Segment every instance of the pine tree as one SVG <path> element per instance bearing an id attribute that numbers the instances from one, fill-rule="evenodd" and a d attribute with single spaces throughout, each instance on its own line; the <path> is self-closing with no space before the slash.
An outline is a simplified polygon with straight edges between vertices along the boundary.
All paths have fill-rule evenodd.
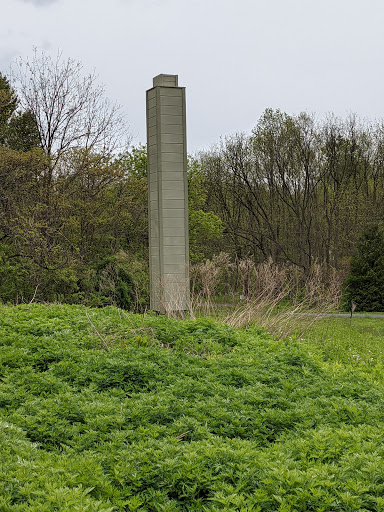
<path id="1" fill-rule="evenodd" d="M 8 132 L 9 122 L 16 110 L 18 102 L 17 97 L 15 93 L 11 87 L 8 80 L 5 76 L 0 73 L 0 146 L 6 145 L 7 134 Z"/>
<path id="2" fill-rule="evenodd" d="M 21 112 L 17 110 L 19 103 L 16 93 L 11 86 L 7 77 L 0 73 L 0 147 L 4 146 L 14 150 L 26 152 L 40 145 L 36 121 L 34 115 L 29 111 Z"/>
<path id="3" fill-rule="evenodd" d="M 358 244 L 358 253 L 357 257 L 351 259 L 351 264 L 349 274 L 346 280 L 346 284 L 344 294 L 344 305 L 349 309 L 351 302 L 355 302 L 360 311 L 384 311 L 384 234 L 382 229 L 378 225 L 374 225 L 363 233 Z"/>

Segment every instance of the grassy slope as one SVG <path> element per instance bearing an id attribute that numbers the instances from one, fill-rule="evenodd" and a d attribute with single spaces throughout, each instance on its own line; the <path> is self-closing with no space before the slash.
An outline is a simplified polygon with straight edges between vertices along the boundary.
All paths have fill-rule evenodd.
<path id="1" fill-rule="evenodd" d="M 91 310 L 75 306 L 28 305 L 15 308 L 0 307 L 0 511 L 141 511 L 285 511 L 384 510 L 384 449 L 382 435 L 384 429 L 382 350 L 384 333 L 381 320 L 371 322 L 372 330 L 364 343 L 367 318 L 353 323 L 351 329 L 344 319 L 327 320 L 312 330 L 309 342 L 277 342 L 256 329 L 246 331 L 234 330 L 206 319 L 193 322 L 126 315 L 115 309 Z"/>

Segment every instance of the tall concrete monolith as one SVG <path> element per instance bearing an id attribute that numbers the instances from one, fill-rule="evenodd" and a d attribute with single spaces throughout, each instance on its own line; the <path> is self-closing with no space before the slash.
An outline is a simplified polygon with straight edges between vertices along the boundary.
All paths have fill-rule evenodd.
<path id="1" fill-rule="evenodd" d="M 186 116 L 185 87 L 178 87 L 178 75 L 161 74 L 153 78 L 153 87 L 146 92 L 148 171 L 150 272 L 150 308 L 161 313 L 170 312 L 180 312 L 188 310 L 190 305 L 189 284 L 188 202 L 186 135 Z"/>

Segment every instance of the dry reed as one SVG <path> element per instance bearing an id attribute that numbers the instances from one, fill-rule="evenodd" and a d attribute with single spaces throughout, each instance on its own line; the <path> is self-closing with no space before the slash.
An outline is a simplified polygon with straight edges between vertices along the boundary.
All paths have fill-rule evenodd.
<path id="1" fill-rule="evenodd" d="M 255 264 L 251 259 L 246 259 L 230 262 L 228 255 L 222 253 L 211 260 L 191 268 L 191 317 L 204 316 L 212 316 L 234 327 L 244 327 L 254 324 L 258 325 L 279 338 L 286 338 L 293 335 L 300 336 L 315 321 L 324 314 L 338 309 L 340 303 L 342 278 L 334 269 L 325 268 L 315 262 L 307 273 L 292 265 L 277 265 L 270 259 L 260 264 Z"/>

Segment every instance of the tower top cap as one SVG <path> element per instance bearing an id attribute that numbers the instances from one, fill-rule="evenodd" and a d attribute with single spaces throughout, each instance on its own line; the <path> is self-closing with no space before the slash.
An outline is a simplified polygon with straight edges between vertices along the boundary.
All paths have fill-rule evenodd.
<path id="1" fill-rule="evenodd" d="M 160 74 L 153 78 L 153 87 L 161 86 L 170 87 L 178 87 L 178 75 L 162 74 Z"/>

